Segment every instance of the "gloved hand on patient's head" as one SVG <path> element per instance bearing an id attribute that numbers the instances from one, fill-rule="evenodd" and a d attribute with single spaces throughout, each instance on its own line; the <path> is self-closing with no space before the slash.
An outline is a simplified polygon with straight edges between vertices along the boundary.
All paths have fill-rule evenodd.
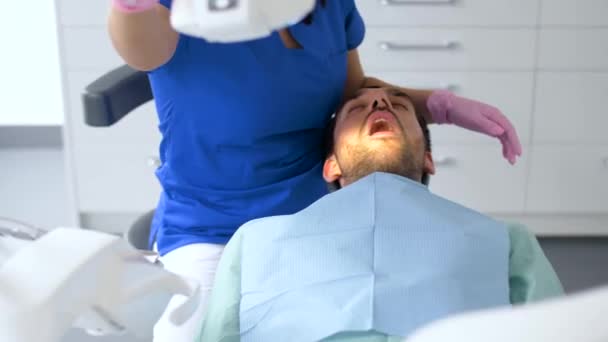
<path id="1" fill-rule="evenodd" d="M 156 6 L 159 2 L 159 0 L 112 0 L 113 7 L 123 12 L 129 13 L 133 13 L 142 12 L 150 9 Z"/>
<path id="2" fill-rule="evenodd" d="M 443 90 L 439 90 L 432 93 L 427 102 L 427 106 L 432 115 L 434 122 L 438 124 L 454 124 L 458 126 L 494 137 L 498 138 L 501 142 L 503 146 L 503 156 L 512 164 L 516 163 L 516 158 L 522 154 L 522 148 L 516 131 L 511 123 L 499 109 L 487 104 L 473 100 L 457 96 L 451 92 Z"/>

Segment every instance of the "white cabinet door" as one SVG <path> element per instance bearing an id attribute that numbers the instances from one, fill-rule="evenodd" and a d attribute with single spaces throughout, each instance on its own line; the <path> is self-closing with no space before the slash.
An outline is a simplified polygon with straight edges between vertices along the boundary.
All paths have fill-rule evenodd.
<path id="1" fill-rule="evenodd" d="M 536 25 L 538 12 L 538 0 L 435 0 L 357 0 L 356 4 L 368 26 L 502 26 L 522 26 L 531 27 Z"/>
<path id="2" fill-rule="evenodd" d="M 546 26 L 561 26 L 565 25 L 572 26 L 608 26 L 608 1 L 604 0 L 543 0 L 542 5 L 541 25 Z"/>
<path id="3" fill-rule="evenodd" d="M 80 97 L 85 86 L 102 74 L 97 72 L 69 72 L 68 78 L 70 101 L 70 116 L 67 122 L 70 131 L 72 156 L 79 210 L 83 212 L 140 212 L 149 210 L 155 206 L 160 192 L 160 187 L 154 175 L 154 159 L 157 158 L 160 141 L 160 134 L 157 127 L 157 118 L 152 101 L 137 109 L 115 125 L 107 128 L 90 127 L 85 125 L 82 105 Z"/>
<path id="4" fill-rule="evenodd" d="M 160 186 L 154 174 L 155 166 L 148 163 L 148 157 L 157 155 L 155 146 L 139 143 L 129 142 L 94 144 L 78 144 L 76 141 L 72 149 L 75 171 L 78 205 L 80 212 L 141 213 L 152 209 L 156 206 L 160 193 Z"/>
<path id="5" fill-rule="evenodd" d="M 517 131 L 522 144 L 529 144 L 530 126 L 533 101 L 533 92 L 534 72 L 467 72 L 380 72 L 378 73 L 367 73 L 393 84 L 406 87 L 425 89 L 449 89 L 461 96 L 479 100 L 497 107 L 510 119 Z M 450 125 L 431 125 L 432 138 L 436 143 L 499 144 L 498 139 Z"/>
<path id="6" fill-rule="evenodd" d="M 570 146 L 547 145 L 534 147 L 532 151 L 530 174 L 528 189 L 528 198 L 527 211 L 541 213 L 608 213 L 608 147 L 588 145 Z"/>
<path id="7" fill-rule="evenodd" d="M 124 62 L 114 49 L 112 45 L 108 31 L 105 27 L 94 28 L 76 27 L 67 27 L 63 29 L 64 41 L 64 57 L 67 69 L 74 71 L 90 70 L 101 71 L 108 71 L 124 64 Z"/>
<path id="8" fill-rule="evenodd" d="M 608 72 L 600 73 L 553 72 L 542 72 L 538 74 L 536 97 L 536 107 L 534 115 L 534 143 L 568 143 L 572 144 L 591 143 L 608 143 L 608 107 L 606 103 L 608 92 Z"/>
<path id="9" fill-rule="evenodd" d="M 500 147 L 441 145 L 435 145 L 433 153 L 437 169 L 436 175 L 431 178 L 430 190 L 443 197 L 481 212 L 490 213 L 521 213 L 524 209 L 526 174 L 528 158 L 526 153 L 513 167 L 503 158 Z"/>
<path id="10" fill-rule="evenodd" d="M 540 29 L 539 52 L 539 69 L 549 71 L 579 70 L 590 71 L 597 71 L 601 70 L 608 71 L 608 29 Z"/>
<path id="11" fill-rule="evenodd" d="M 515 29 L 511 30 L 491 29 L 414 29 L 392 28 L 369 28 L 365 40 L 359 49 L 363 66 L 368 71 L 503 71 L 507 70 L 530 71 L 534 69 L 536 31 L 532 29 Z"/>

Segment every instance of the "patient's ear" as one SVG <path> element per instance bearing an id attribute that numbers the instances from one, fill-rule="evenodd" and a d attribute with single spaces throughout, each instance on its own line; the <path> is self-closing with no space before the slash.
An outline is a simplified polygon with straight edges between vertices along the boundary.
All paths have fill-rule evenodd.
<path id="1" fill-rule="evenodd" d="M 424 172 L 431 175 L 434 175 L 436 171 L 435 166 L 433 159 L 432 153 L 427 151 L 426 153 L 425 151 L 424 162 Z"/>
<path id="2" fill-rule="evenodd" d="M 327 158 L 324 164 L 323 171 L 323 177 L 327 183 L 332 183 L 340 179 L 342 173 L 339 165 L 336 159 L 334 154 Z"/>

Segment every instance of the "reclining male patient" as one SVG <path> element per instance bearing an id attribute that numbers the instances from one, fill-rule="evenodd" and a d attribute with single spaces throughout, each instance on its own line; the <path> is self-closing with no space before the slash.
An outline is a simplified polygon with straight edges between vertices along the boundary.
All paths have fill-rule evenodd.
<path id="1" fill-rule="evenodd" d="M 338 113 L 332 125 L 324 171 L 325 179 L 341 188 L 296 214 L 254 220 L 242 226 L 227 246 L 217 271 L 214 289 L 200 338 L 201 342 L 230 341 L 398 341 L 423 324 L 455 313 L 538 300 L 562 294 L 561 284 L 535 238 L 522 227 L 506 225 L 432 194 L 425 185 L 435 170 L 430 150 L 429 133 L 423 118 L 416 115 L 410 97 L 396 89 L 366 88 L 345 104 Z"/>

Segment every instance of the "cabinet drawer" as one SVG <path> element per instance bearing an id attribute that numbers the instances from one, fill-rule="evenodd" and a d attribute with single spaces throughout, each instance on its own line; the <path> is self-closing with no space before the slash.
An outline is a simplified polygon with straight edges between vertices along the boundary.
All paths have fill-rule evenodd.
<path id="1" fill-rule="evenodd" d="M 497 107 L 510 119 L 517 131 L 523 145 L 529 142 L 531 116 L 533 100 L 533 88 L 534 74 L 530 72 L 470 72 L 466 73 L 448 72 L 381 72 L 371 74 L 392 84 L 419 89 L 446 89 L 454 91 L 458 95 L 482 101 Z M 431 125 L 433 141 L 437 143 L 499 144 L 499 140 L 451 125 Z"/>
<path id="2" fill-rule="evenodd" d="M 535 29 L 514 29 L 510 30 L 488 29 L 483 30 L 473 29 L 412 29 L 390 28 L 370 28 L 364 41 L 359 50 L 362 57 L 362 63 L 367 71 L 498 71 L 509 70 L 530 71 L 534 69 L 534 51 L 536 35 Z"/>
<path id="3" fill-rule="evenodd" d="M 74 143 L 72 150 L 79 210 L 83 212 L 144 212 L 152 209 L 156 206 L 160 193 L 160 186 L 154 174 L 154 166 L 148 163 L 148 157 L 158 155 L 156 147 L 145 144 L 105 142 L 104 144 L 80 144 Z"/>
<path id="4" fill-rule="evenodd" d="M 583 145 L 573 146 L 554 146 L 549 145 L 532 148 L 530 179 L 528 189 L 528 202 L 527 207 L 528 211 L 537 212 L 558 213 L 562 214 L 570 212 L 579 213 L 608 213 L 608 146 L 587 146 Z"/>
<path id="5" fill-rule="evenodd" d="M 463 26 L 525 26 L 530 27 L 536 25 L 538 10 L 538 0 L 467 0 L 463 1 L 449 0 L 357 0 L 356 4 L 368 26 L 398 25 L 403 26 L 452 26 L 456 25 Z"/>
<path id="6" fill-rule="evenodd" d="M 585 73 L 565 72 L 561 73 L 545 72 L 540 72 L 537 79 L 536 106 L 534 117 L 534 143 L 608 143 L 608 135 L 606 131 L 608 124 L 608 106 L 606 106 L 606 97 L 608 93 L 608 72 L 602 73 Z"/>
<path id="7" fill-rule="evenodd" d="M 83 2 L 82 0 L 56 0 L 58 3 L 57 9 L 59 10 L 58 17 L 62 25 L 67 26 L 96 26 L 105 27 L 107 24 L 107 20 L 110 10 L 111 1 L 103 0 L 99 0 Z"/>
<path id="8" fill-rule="evenodd" d="M 72 71 L 93 70 L 106 71 L 124 64 L 124 62 L 113 47 L 108 33 L 106 27 L 95 28 L 67 27 L 63 30 L 64 38 L 64 57 L 67 70 Z"/>
<path id="9" fill-rule="evenodd" d="M 608 26 L 608 2 L 605 0 L 543 0 L 542 9 L 541 22 L 543 26 L 559 25 L 580 26 Z"/>
<path id="10" fill-rule="evenodd" d="M 487 213 L 505 213 L 522 212 L 524 208 L 525 190 L 525 181 L 527 162 L 526 153 L 514 167 L 507 163 L 502 156 L 500 147 L 441 145 L 435 145 L 433 153 L 437 169 L 436 175 L 431 178 L 430 188 L 434 193 L 475 210 Z"/>
<path id="11" fill-rule="evenodd" d="M 554 70 L 558 71 L 567 70 L 591 70 L 593 71 L 604 70 L 608 71 L 608 29 L 545 29 L 540 30 L 539 51 L 539 68 L 542 70 Z"/>

